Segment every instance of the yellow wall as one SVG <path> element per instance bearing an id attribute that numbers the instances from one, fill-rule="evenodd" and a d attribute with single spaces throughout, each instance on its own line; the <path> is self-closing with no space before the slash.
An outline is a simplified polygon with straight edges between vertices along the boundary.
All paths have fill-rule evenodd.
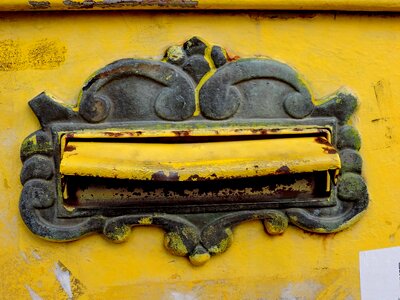
<path id="1" fill-rule="evenodd" d="M 302 10 L 326 10 L 359 11 L 400 11 L 400 1 L 396 0 L 297 0 L 195 0 L 104 0 L 29 0 L 2 0 L 0 4 L 0 11 L 8 11 L 33 10 L 37 11 L 44 10 L 78 10 L 84 7 L 83 9 L 98 10 L 152 10 L 164 9 L 168 10 L 173 9 L 237 9 L 257 9 Z"/>
<path id="2" fill-rule="evenodd" d="M 262 13 L 164 12 L 115 12 L 69 13 L 0 14 L 0 215 L 0 298 L 30 299 L 34 292 L 44 299 L 67 299 L 68 286 L 62 289 L 56 275 L 71 273 L 70 283 L 74 297 L 82 299 L 136 298 L 185 299 L 289 299 L 294 296 L 306 299 L 356 299 L 360 297 L 359 288 L 358 251 L 399 245 L 400 177 L 400 119 L 398 113 L 400 94 L 400 24 L 398 16 L 347 14 Z M 120 58 L 135 57 L 161 59 L 167 46 L 181 43 L 196 34 L 209 42 L 225 47 L 231 55 L 240 57 L 267 56 L 289 64 L 302 74 L 317 99 L 333 92 L 340 87 L 348 87 L 359 97 L 360 107 L 352 121 L 361 134 L 363 143 L 361 153 L 364 159 L 364 176 L 368 185 L 371 201 L 366 214 L 357 224 L 343 232 L 327 235 L 309 234 L 291 226 L 282 236 L 265 235 L 261 222 L 249 222 L 234 228 L 234 242 L 230 249 L 201 267 L 193 267 L 187 259 L 169 255 L 163 246 L 163 232 L 155 228 L 135 228 L 126 243 L 114 244 L 96 234 L 68 244 L 48 242 L 32 235 L 19 217 L 18 204 L 21 187 L 19 180 L 20 167 L 19 148 L 22 140 L 40 126 L 26 103 L 44 89 L 69 104 L 74 104 L 84 81 L 92 73 L 106 64 Z"/>

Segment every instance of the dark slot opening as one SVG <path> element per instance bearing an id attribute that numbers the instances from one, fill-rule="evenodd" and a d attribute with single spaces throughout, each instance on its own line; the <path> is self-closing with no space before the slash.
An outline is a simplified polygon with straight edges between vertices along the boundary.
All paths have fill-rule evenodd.
<path id="1" fill-rule="evenodd" d="M 298 131 L 296 134 L 280 134 L 278 130 L 276 132 L 272 130 L 271 133 L 248 135 L 223 135 L 201 136 L 192 136 L 177 132 L 175 137 L 126 137 L 122 138 L 117 135 L 109 138 L 67 138 L 67 141 L 77 141 L 86 142 L 84 141 L 92 142 L 115 142 L 117 138 L 119 143 L 158 143 L 167 144 L 190 143 L 224 142 L 235 141 L 257 140 L 268 139 L 282 139 L 304 137 L 322 137 L 326 139 L 330 137 L 327 129 L 322 129 L 317 133 L 310 133 Z"/>
<path id="2" fill-rule="evenodd" d="M 74 176 L 67 176 L 63 177 L 64 200 L 64 205 L 82 208 L 127 207 L 154 207 L 171 206 L 176 207 L 188 205 L 205 206 L 210 205 L 244 203 L 265 203 L 265 208 L 269 205 L 286 207 L 295 206 L 316 206 L 320 202 L 326 200 L 330 193 L 326 191 L 328 172 L 312 172 L 314 173 L 291 174 L 220 180 L 175 182 L 130 180 Z"/>

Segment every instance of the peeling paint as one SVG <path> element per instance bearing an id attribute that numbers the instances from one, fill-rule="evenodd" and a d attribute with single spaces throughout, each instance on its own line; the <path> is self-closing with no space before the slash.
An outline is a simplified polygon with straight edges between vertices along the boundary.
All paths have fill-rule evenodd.
<path id="1" fill-rule="evenodd" d="M 62 290 L 68 297 L 68 299 L 76 299 L 80 296 L 84 294 L 84 292 L 86 289 L 84 285 L 76 278 L 72 275 L 71 271 L 66 268 L 60 261 L 58 261 L 55 266 L 54 272 Z"/>
<path id="2" fill-rule="evenodd" d="M 295 283 L 289 283 L 286 287 L 282 289 L 281 295 L 279 299 L 284 300 L 289 300 L 310 299 L 316 299 L 317 296 L 319 291 L 323 289 L 323 287 L 320 283 L 312 281 L 305 281 L 307 282 Z"/>
<path id="3" fill-rule="evenodd" d="M 32 256 L 37 260 L 41 260 L 42 259 L 38 252 L 35 250 L 32 251 Z"/>
<path id="4" fill-rule="evenodd" d="M 42 300 L 42 299 L 29 285 L 25 285 L 26 289 L 27 289 L 32 300 Z"/>
<path id="5" fill-rule="evenodd" d="M 96 7 L 105 8 L 128 7 L 136 7 L 134 6 L 143 7 L 151 7 L 155 6 L 160 7 L 166 7 L 189 8 L 194 8 L 198 6 L 198 1 L 186 0 L 104 0 L 100 1 L 90 0 L 78 1 L 68 0 L 64 0 L 63 4 L 69 8 L 77 8 L 88 9 Z"/>
<path id="6" fill-rule="evenodd" d="M 193 300 L 198 299 L 197 297 L 189 293 L 187 294 L 174 291 L 175 292 L 171 292 L 171 299 L 176 300 Z"/>
<path id="7" fill-rule="evenodd" d="M 34 9 L 46 9 L 51 7 L 51 5 L 49 1 L 29 1 L 29 5 Z"/>
<path id="8" fill-rule="evenodd" d="M 70 271 L 63 266 L 60 262 L 57 262 L 55 266 L 54 272 L 56 276 L 57 280 L 60 284 L 65 293 L 67 294 L 69 299 L 72 299 L 73 295 L 71 285 L 71 275 Z"/>
<path id="9" fill-rule="evenodd" d="M 26 263 L 29 263 L 29 261 L 25 252 L 24 251 L 20 251 L 21 256 Z"/>

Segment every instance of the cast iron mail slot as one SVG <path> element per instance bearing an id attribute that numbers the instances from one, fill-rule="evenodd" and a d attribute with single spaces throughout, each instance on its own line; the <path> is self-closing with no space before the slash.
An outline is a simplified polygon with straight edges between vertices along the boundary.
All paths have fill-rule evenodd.
<path id="1" fill-rule="evenodd" d="M 242 205 L 245 209 L 252 208 L 329 205 L 331 178 L 335 179 L 339 173 L 340 162 L 339 156 L 334 148 L 324 136 L 330 136 L 329 131 L 305 130 L 300 134 L 289 136 L 273 134 L 269 135 L 234 135 L 194 136 L 189 139 L 157 138 L 157 133 L 146 132 L 147 138 L 121 138 L 121 134 L 129 137 L 129 133 L 118 132 L 119 138 L 78 139 L 76 134 L 73 139 L 63 138 L 60 169 L 63 191 L 64 204 L 73 207 L 96 207 L 121 206 L 153 211 L 191 211 L 194 204 L 197 211 L 232 210 L 232 206 Z M 218 134 L 223 134 L 224 130 L 220 128 Z"/>
<path id="2" fill-rule="evenodd" d="M 102 231 L 110 240 L 123 241 L 133 225 L 155 225 L 166 229 L 165 245 L 174 254 L 189 257 L 193 264 L 202 264 L 212 255 L 226 251 L 232 240 L 231 226 L 246 220 L 262 219 L 269 234 L 283 233 L 289 222 L 306 230 L 323 233 L 339 231 L 355 222 L 368 205 L 367 189 L 361 175 L 360 139 L 356 129 L 346 124 L 356 107 L 356 97 L 342 91 L 322 101 L 313 100 L 308 89 L 295 71 L 287 65 L 268 59 L 242 59 L 231 61 L 220 47 L 207 45 L 198 38 L 193 38 L 180 47 L 169 47 L 164 61 L 125 59 L 113 63 L 98 71 L 84 86 L 77 108 L 68 108 L 43 93 L 33 99 L 30 105 L 43 127 L 23 141 L 21 156 L 24 164 L 20 179 L 24 185 L 20 203 L 21 214 L 26 224 L 34 233 L 51 240 L 73 240 L 91 232 Z"/>

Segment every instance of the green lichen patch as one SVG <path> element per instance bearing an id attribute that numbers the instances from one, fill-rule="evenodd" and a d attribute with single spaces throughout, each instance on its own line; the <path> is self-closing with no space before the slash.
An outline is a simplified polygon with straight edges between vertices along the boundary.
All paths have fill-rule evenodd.
<path id="1" fill-rule="evenodd" d="M 358 151 L 360 149 L 361 145 L 361 138 L 358 132 L 354 127 L 347 125 L 346 126 L 342 126 L 339 130 L 338 134 L 338 138 L 337 147 L 340 149 L 350 148 Z"/>
<path id="2" fill-rule="evenodd" d="M 108 239 L 113 241 L 114 242 L 119 243 L 125 241 L 128 237 L 131 232 L 131 230 L 130 226 L 123 224 L 121 225 L 116 225 L 111 228 L 107 228 L 107 231 L 104 232 L 104 234 Z"/>
<path id="3" fill-rule="evenodd" d="M 265 229 L 269 234 L 274 235 L 282 234 L 287 228 L 288 226 L 288 218 L 282 213 L 277 213 L 273 215 L 272 214 L 271 218 L 268 218 L 263 221 Z"/>
<path id="4" fill-rule="evenodd" d="M 185 256 L 188 254 L 188 250 L 181 237 L 177 232 L 169 232 L 165 234 L 164 241 L 164 245 L 169 252 L 174 255 L 181 256 Z"/>
<path id="5" fill-rule="evenodd" d="M 233 241 L 233 234 L 230 228 L 226 228 L 225 230 L 226 236 L 224 239 L 220 240 L 220 242 L 216 245 L 212 246 L 208 249 L 209 253 L 213 255 L 220 254 L 224 252 L 229 248 Z"/>
<path id="6" fill-rule="evenodd" d="M 209 252 L 202 246 L 198 244 L 189 256 L 189 259 L 192 264 L 196 266 L 199 266 L 205 264 L 210 258 L 211 257 Z"/>
<path id="7" fill-rule="evenodd" d="M 359 173 L 360 175 L 362 168 L 362 159 L 360 153 L 352 149 L 345 149 L 341 151 L 340 150 L 341 170 L 342 173 L 350 172 Z"/>
<path id="8" fill-rule="evenodd" d="M 53 154 L 54 150 L 49 136 L 45 133 L 41 131 L 32 134 L 27 137 L 22 143 L 20 152 L 21 160 L 24 161 L 28 158 L 36 154 L 48 155 L 49 156 Z"/>
<path id="9" fill-rule="evenodd" d="M 343 200 L 348 201 L 356 201 L 364 198 L 364 196 L 367 192 L 367 188 L 363 178 L 359 174 L 351 173 L 344 173 L 340 178 L 338 184 L 338 197 Z"/>

